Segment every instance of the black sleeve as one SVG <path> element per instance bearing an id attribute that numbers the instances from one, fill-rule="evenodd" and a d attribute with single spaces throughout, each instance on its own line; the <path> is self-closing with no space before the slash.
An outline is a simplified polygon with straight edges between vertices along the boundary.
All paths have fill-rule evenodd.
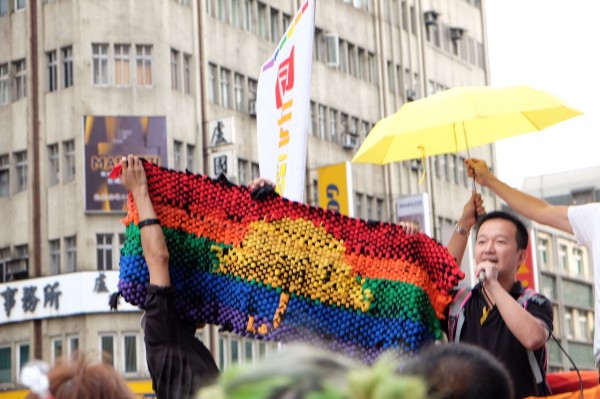
<path id="1" fill-rule="evenodd" d="M 151 346 L 168 344 L 179 341 L 179 321 L 175 307 L 175 291 L 174 287 L 161 287 L 154 285 L 149 285 L 147 288 L 146 301 L 145 305 L 146 309 L 144 316 L 144 331 L 146 344 Z"/>
<path id="2" fill-rule="evenodd" d="M 543 321 L 546 325 L 550 333 L 554 332 L 553 331 L 553 310 L 551 302 L 547 298 L 540 294 L 536 294 L 531 298 L 527 301 L 526 310 L 530 313 L 535 317 Z"/>

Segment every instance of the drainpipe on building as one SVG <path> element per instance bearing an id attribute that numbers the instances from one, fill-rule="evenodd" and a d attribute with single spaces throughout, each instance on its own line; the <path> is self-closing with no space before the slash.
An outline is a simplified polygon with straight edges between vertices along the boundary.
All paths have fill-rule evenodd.
<path id="1" fill-rule="evenodd" d="M 428 172 L 426 176 L 427 179 L 426 186 L 430 194 L 433 237 L 439 241 L 441 238 L 441 231 L 438 237 L 437 219 L 435 203 L 434 186 L 434 182 L 435 172 L 432 167 L 433 165 L 432 157 L 430 156 L 424 160 L 422 167 Z M 421 82 L 415 82 L 416 84 L 420 84 L 422 89 L 421 91 L 422 97 L 426 97 L 430 93 L 426 93 L 427 87 L 427 74 L 425 56 L 425 41 L 423 40 L 424 34 L 423 30 L 428 28 L 422 23 L 417 24 L 420 26 L 418 39 L 420 44 L 419 46 L 421 53 L 421 71 L 420 78 Z M 420 21 L 423 15 L 422 0 L 418 0 L 418 9 L 415 11 Z"/>
<path id="2" fill-rule="evenodd" d="M 203 39 L 203 29 L 204 23 L 203 16 L 203 1 L 199 0 L 197 3 L 198 50 L 199 58 L 198 62 L 199 74 L 198 83 L 196 86 L 200 99 L 200 116 L 201 120 L 198 126 L 200 137 L 202 144 L 202 149 L 201 153 L 202 159 L 202 173 L 207 174 L 209 170 L 208 166 L 206 150 L 208 146 L 204 132 L 205 121 L 207 112 L 206 109 L 205 92 L 204 88 L 205 78 L 204 80 L 206 62 L 205 51 Z M 209 343 L 208 348 L 211 353 L 214 356 L 216 348 L 215 341 L 218 337 L 214 331 L 215 327 L 209 325 Z"/>
<path id="3" fill-rule="evenodd" d="M 202 6 L 203 2 L 200 0 L 197 3 L 198 36 L 199 60 L 198 59 L 199 76 L 197 88 L 199 90 L 200 102 L 200 114 L 201 120 L 199 126 L 202 144 L 202 167 L 204 175 L 208 173 L 208 167 L 206 150 L 208 147 L 206 140 L 206 136 L 204 132 L 206 113 L 205 81 L 207 60 L 206 59 L 203 37 L 204 16 Z"/>
<path id="4" fill-rule="evenodd" d="M 41 277 L 41 216 L 40 161 L 39 102 L 38 58 L 37 0 L 29 2 L 30 27 L 31 31 L 30 44 L 31 73 L 32 135 L 32 142 L 33 158 L 32 163 L 33 219 L 33 276 L 29 277 Z M 34 346 L 34 358 L 42 359 L 42 342 L 41 321 L 36 319 L 33 323 L 34 331 L 33 348 Z"/>
<path id="5" fill-rule="evenodd" d="M 378 56 L 380 91 L 380 108 L 382 111 L 380 117 L 382 119 L 384 118 L 387 112 L 387 102 L 385 90 L 386 85 L 385 80 L 387 75 L 385 72 L 386 63 L 383 54 L 383 41 L 381 29 L 381 18 L 379 10 L 383 9 L 380 5 L 381 0 L 373 2 L 373 14 L 377 47 L 376 52 L 379 56 Z M 387 198 L 389 219 L 393 221 L 393 205 L 392 182 L 392 176 L 391 164 L 383 165 L 385 191 Z"/>

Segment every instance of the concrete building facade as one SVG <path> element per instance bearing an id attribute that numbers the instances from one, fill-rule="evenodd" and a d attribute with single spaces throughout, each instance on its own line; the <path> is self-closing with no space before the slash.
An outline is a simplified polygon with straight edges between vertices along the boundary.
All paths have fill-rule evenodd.
<path id="1" fill-rule="evenodd" d="M 18 385 L 18 368 L 34 356 L 50 362 L 77 349 L 100 359 L 101 351 L 129 379 L 148 379 L 139 311 L 123 305 L 118 313 L 87 304 L 104 301 L 116 285 L 119 251 L 124 239 L 121 212 L 90 212 L 86 205 L 86 117 L 159 117 L 165 119 L 168 167 L 212 174 L 217 156 L 226 158 L 228 177 L 242 185 L 259 175 L 256 136 L 256 90 L 261 65 L 270 57 L 301 1 L 289 0 L 136 0 L 114 1 L 84 0 L 0 0 L 0 277 L 0 314 L 0 387 L 11 389 Z M 334 0 L 317 2 L 311 88 L 305 202 L 317 204 L 317 168 L 350 159 L 375 122 L 395 112 L 402 104 L 454 86 L 487 84 L 489 80 L 483 1 L 477 0 Z M 352 165 L 354 215 L 361 218 L 397 221 L 395 202 L 403 196 L 430 193 L 434 237 L 444 243 L 471 192 L 462 161 L 468 154 L 450 154 L 399 163 L 387 166 Z M 223 369 L 238 361 L 254 361 L 276 346 L 221 333 L 215 328 L 205 328 L 200 334 Z M 230 129 L 230 142 L 217 146 L 212 137 L 218 125 Z M 471 149 L 471 155 L 495 163 L 493 146 Z M 487 206 L 493 209 L 496 199 L 484 191 Z M 424 165 L 427 183 L 419 184 Z M 73 284 L 84 288 L 73 292 Z"/>

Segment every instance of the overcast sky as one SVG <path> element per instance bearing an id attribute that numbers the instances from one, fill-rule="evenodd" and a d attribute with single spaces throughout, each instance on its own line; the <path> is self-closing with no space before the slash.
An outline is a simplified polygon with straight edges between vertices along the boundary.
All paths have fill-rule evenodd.
<path id="1" fill-rule="evenodd" d="M 576 169 L 600 164 L 600 0 L 486 0 L 486 11 L 491 78 L 492 86 L 508 86 L 524 84 L 550 92 L 585 114 L 538 132 L 527 134 L 497 142 L 497 175 L 512 186 L 520 187 L 525 177 Z"/>

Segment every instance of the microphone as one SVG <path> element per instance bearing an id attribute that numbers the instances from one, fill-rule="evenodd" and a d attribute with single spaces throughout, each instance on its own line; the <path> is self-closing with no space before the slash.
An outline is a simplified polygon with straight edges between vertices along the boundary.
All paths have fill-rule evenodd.
<path id="1" fill-rule="evenodd" d="M 485 270 L 481 270 L 478 275 L 479 281 L 479 282 L 482 286 L 484 282 L 486 277 L 485 274 Z"/>

